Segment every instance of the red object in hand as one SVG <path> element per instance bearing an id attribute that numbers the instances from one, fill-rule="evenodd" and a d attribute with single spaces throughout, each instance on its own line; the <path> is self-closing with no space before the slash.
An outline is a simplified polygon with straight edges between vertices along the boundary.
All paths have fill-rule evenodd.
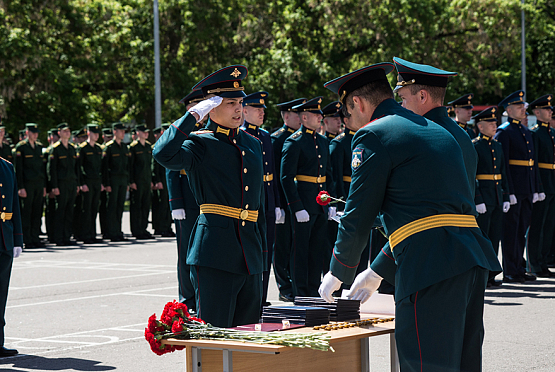
<path id="1" fill-rule="evenodd" d="M 317 195 L 316 200 L 318 204 L 324 206 L 328 205 L 331 201 L 332 199 L 328 192 L 326 191 L 322 191 Z"/>

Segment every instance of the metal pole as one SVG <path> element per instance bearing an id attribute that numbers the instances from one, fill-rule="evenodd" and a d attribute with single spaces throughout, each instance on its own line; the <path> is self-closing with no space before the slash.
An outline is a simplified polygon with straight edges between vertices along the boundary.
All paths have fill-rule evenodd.
<path id="1" fill-rule="evenodd" d="M 160 67 L 160 60 L 159 25 L 159 17 L 158 0 L 154 0 L 154 40 L 155 62 L 155 127 L 157 128 L 161 127 L 162 122 L 161 107 L 161 90 Z"/>
<path id="2" fill-rule="evenodd" d="M 524 99 L 526 99 L 526 63 L 525 40 L 525 14 L 524 9 L 522 9 L 521 14 L 521 29 L 522 33 L 521 36 L 521 54 L 522 76 L 522 87 L 521 89 L 525 92 Z M 525 0 L 521 0 L 522 5 L 524 6 L 525 2 Z"/>

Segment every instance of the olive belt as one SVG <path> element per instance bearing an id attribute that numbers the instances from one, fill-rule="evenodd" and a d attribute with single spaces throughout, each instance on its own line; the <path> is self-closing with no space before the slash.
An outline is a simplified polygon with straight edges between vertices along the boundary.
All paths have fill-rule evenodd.
<path id="1" fill-rule="evenodd" d="M 0 220 L 1 218 L 4 223 L 7 220 L 11 220 L 13 215 L 13 213 L 2 212 L 1 214 L 0 212 Z"/>
<path id="2" fill-rule="evenodd" d="M 530 167 L 534 165 L 534 160 L 532 159 L 528 160 L 509 160 L 509 164 L 511 165 L 526 166 L 530 166 Z"/>
<path id="3" fill-rule="evenodd" d="M 246 220 L 252 222 L 257 222 L 258 218 L 258 211 L 253 211 L 221 205 L 215 204 L 201 204 L 200 207 L 200 214 L 215 214 L 223 216 L 237 219 L 242 220 Z"/>
<path id="4" fill-rule="evenodd" d="M 264 175 L 263 178 L 263 182 L 269 182 L 273 180 L 273 174 L 267 174 L 269 175 Z"/>
<path id="5" fill-rule="evenodd" d="M 470 215 L 444 214 L 422 218 L 407 224 L 399 228 L 390 235 L 389 240 L 391 251 L 398 244 L 407 238 L 417 233 L 427 230 L 439 227 L 478 227 L 475 216 Z"/>
<path id="6" fill-rule="evenodd" d="M 500 180 L 502 179 L 502 175 L 500 174 L 477 174 L 476 177 L 477 180 Z"/>
<path id="7" fill-rule="evenodd" d="M 350 176 L 343 176 L 343 181 L 346 182 L 351 182 L 351 180 L 352 180 Z"/>
<path id="8" fill-rule="evenodd" d="M 555 170 L 555 164 L 545 163 L 538 163 L 538 167 L 541 168 L 546 169 Z"/>
<path id="9" fill-rule="evenodd" d="M 319 177 L 312 176 L 300 175 L 296 175 L 296 180 L 298 181 L 312 183 L 325 183 L 326 181 L 326 176 L 317 176 Z"/>

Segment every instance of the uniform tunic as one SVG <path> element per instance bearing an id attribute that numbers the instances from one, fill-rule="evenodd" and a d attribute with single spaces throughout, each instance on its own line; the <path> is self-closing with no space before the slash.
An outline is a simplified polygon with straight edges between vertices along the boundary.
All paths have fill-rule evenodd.
<path id="1" fill-rule="evenodd" d="M 152 145 L 146 140 L 144 145 L 138 140 L 132 142 L 129 146 L 130 158 L 129 156 L 130 164 L 129 169 L 130 171 L 129 184 L 136 184 L 137 190 L 130 189 L 130 224 L 133 237 L 142 237 L 146 235 L 150 235 L 147 230 L 151 202 L 152 164 Z"/>
<path id="2" fill-rule="evenodd" d="M 153 190 L 152 195 L 152 227 L 155 233 L 166 236 L 173 236 L 171 225 L 172 221 L 170 208 L 169 205 L 169 198 L 166 174 L 166 169 L 162 166 L 152 157 L 152 182 L 155 184 L 162 182 L 162 189 Z M 155 147 L 152 144 L 152 149 Z"/>
<path id="3" fill-rule="evenodd" d="M 101 171 L 102 153 L 102 149 L 100 145 L 96 143 L 92 146 L 86 141 L 79 145 L 79 163 L 81 178 L 79 185 L 87 185 L 89 192 L 81 192 L 83 200 L 83 211 L 81 224 L 81 238 L 85 241 L 96 239 L 96 219 L 99 207 L 102 182 Z"/>
<path id="4" fill-rule="evenodd" d="M 111 187 L 111 192 L 107 192 L 107 205 L 106 238 L 118 240 L 123 238 L 122 225 L 122 218 L 127 189 L 129 182 L 129 161 L 130 153 L 127 145 L 122 142 L 119 145 L 115 140 L 111 140 L 104 146 L 102 165 L 102 173 L 103 183 L 105 187 Z"/>
<path id="5" fill-rule="evenodd" d="M 0 143 L 0 157 L 4 158 L 4 159 L 9 161 L 10 163 L 13 162 L 13 153 L 12 149 L 9 144 L 4 143 Z"/>

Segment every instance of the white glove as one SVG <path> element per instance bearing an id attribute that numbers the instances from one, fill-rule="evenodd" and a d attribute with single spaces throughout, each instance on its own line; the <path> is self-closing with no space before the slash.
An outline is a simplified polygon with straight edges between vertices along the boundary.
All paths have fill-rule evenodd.
<path id="1" fill-rule="evenodd" d="M 186 219 L 186 214 L 184 209 L 175 209 L 177 210 L 173 210 L 171 214 L 172 214 L 172 218 L 175 220 L 182 220 Z"/>
<path id="2" fill-rule="evenodd" d="M 335 207 L 329 207 L 328 212 L 328 220 L 332 220 L 332 218 L 336 216 L 337 208 Z"/>
<path id="3" fill-rule="evenodd" d="M 541 201 L 545 200 L 546 196 L 546 194 L 544 193 L 539 193 L 538 196 L 538 200 Z"/>
<path id="4" fill-rule="evenodd" d="M 517 204 L 517 199 L 515 195 L 513 194 L 512 194 L 509 196 L 510 200 L 510 205 L 514 205 Z"/>
<path id="5" fill-rule="evenodd" d="M 476 205 L 476 210 L 479 214 L 483 214 L 487 211 L 485 203 L 481 203 L 481 204 Z"/>
<path id="6" fill-rule="evenodd" d="M 381 284 L 382 278 L 377 274 L 370 268 L 369 268 L 359 274 L 355 279 L 350 289 L 347 293 L 347 297 L 350 299 L 359 300 L 363 303 L 367 301 L 371 296 L 378 288 Z"/>
<path id="7" fill-rule="evenodd" d="M 14 246 L 13 253 L 13 258 L 18 258 L 22 252 L 22 247 L 16 246 L 15 248 Z"/>
<path id="8" fill-rule="evenodd" d="M 278 207 L 276 207 L 275 210 L 275 220 L 278 221 L 281 217 L 281 209 Z"/>
<path id="9" fill-rule="evenodd" d="M 537 203 L 535 202 L 539 201 L 539 194 L 537 193 L 533 193 L 533 198 L 532 203 Z"/>
<path id="10" fill-rule="evenodd" d="M 506 213 L 509 211 L 510 207 L 510 202 L 503 202 L 503 212 Z"/>
<path id="11" fill-rule="evenodd" d="M 302 223 L 303 222 L 308 222 L 310 219 L 309 215 L 307 211 L 303 209 L 297 212 L 295 212 L 295 214 L 297 221 L 298 222 Z"/>
<path id="12" fill-rule="evenodd" d="M 223 98 L 219 96 L 214 96 L 210 98 L 202 101 L 188 110 L 191 113 L 197 113 L 199 117 L 198 122 L 202 121 L 207 114 L 214 108 L 219 106 L 223 100 Z"/>
<path id="13" fill-rule="evenodd" d="M 284 224 L 285 222 L 285 213 L 284 209 L 276 208 L 276 224 Z M 277 209 L 281 210 L 280 211 L 280 216 L 281 217 L 277 218 Z"/>
<path id="14" fill-rule="evenodd" d="M 325 301 L 330 303 L 334 302 L 333 293 L 340 289 L 342 282 L 337 278 L 329 271 L 324 277 L 318 291 L 320 295 Z"/>

